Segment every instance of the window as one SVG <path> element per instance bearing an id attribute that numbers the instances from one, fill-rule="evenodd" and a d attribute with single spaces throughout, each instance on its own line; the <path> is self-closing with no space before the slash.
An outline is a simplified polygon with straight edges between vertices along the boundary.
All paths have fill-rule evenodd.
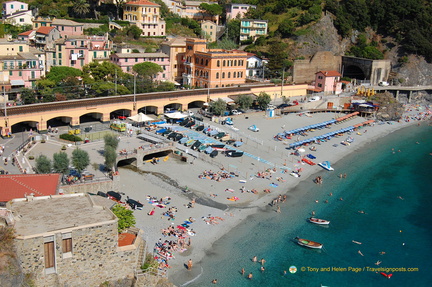
<path id="1" fill-rule="evenodd" d="M 62 60 L 59 60 L 59 65 L 62 66 Z"/>
<path id="2" fill-rule="evenodd" d="M 22 71 L 19 71 L 18 74 L 18 76 L 22 77 Z"/>
<path id="3" fill-rule="evenodd" d="M 222 78 L 225 78 L 225 72 L 222 72 Z"/>
<path id="4" fill-rule="evenodd" d="M 62 234 L 62 252 L 65 253 L 72 253 L 72 239 L 70 231 L 69 233 L 66 233 Z"/>
<path id="5" fill-rule="evenodd" d="M 56 60 L 54 58 L 53 63 L 54 67 L 56 64 Z"/>
<path id="6" fill-rule="evenodd" d="M 135 58 L 135 62 L 138 62 L 138 58 Z"/>
<path id="7" fill-rule="evenodd" d="M 12 76 L 13 76 L 13 71 L 9 71 L 9 75 Z"/>
<path id="8" fill-rule="evenodd" d="M 237 60 L 234 60 L 234 66 L 237 66 Z"/>
<path id="9" fill-rule="evenodd" d="M 225 68 L 226 64 L 226 61 L 224 59 L 223 61 L 223 65 Z"/>
<path id="10" fill-rule="evenodd" d="M 93 58 L 97 58 L 97 52 L 94 51 L 93 54 Z"/>
<path id="11" fill-rule="evenodd" d="M 58 53 L 58 58 L 62 58 L 62 53 Z"/>
<path id="12" fill-rule="evenodd" d="M 219 79 L 219 72 L 217 72 L 216 75 L 216 79 Z"/>
<path id="13" fill-rule="evenodd" d="M 55 272 L 55 251 L 54 236 L 51 236 L 44 238 L 44 254 L 45 268 L 49 270 L 45 270 Z"/>
<path id="14" fill-rule="evenodd" d="M 218 60 L 217 63 L 217 67 L 220 67 L 220 60 Z"/>
<path id="15" fill-rule="evenodd" d="M 322 84 L 320 83 L 318 83 L 318 87 L 322 87 Z"/>
<path id="16" fill-rule="evenodd" d="M 24 18 L 20 18 L 19 20 L 21 23 L 24 22 Z"/>
<path id="17" fill-rule="evenodd" d="M 35 71 L 31 71 L 31 79 L 35 79 L 36 78 L 35 73 Z"/>

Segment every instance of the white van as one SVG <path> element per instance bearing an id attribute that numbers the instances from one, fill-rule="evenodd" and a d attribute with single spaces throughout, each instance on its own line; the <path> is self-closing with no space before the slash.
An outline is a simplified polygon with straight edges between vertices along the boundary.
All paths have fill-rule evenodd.
<path id="1" fill-rule="evenodd" d="M 389 83 L 385 81 L 381 81 L 381 83 L 380 81 L 378 85 L 381 86 L 389 86 Z"/>

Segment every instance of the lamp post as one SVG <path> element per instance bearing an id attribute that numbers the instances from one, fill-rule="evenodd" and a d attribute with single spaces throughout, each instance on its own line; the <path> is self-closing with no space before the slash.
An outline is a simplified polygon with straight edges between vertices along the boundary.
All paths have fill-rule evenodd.
<path id="1" fill-rule="evenodd" d="M 137 73 L 134 73 L 134 95 L 133 106 L 133 110 L 136 110 L 136 81 Z"/>

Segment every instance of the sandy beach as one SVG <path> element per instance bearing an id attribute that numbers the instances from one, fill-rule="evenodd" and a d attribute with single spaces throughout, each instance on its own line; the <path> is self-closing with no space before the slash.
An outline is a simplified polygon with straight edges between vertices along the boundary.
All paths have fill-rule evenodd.
<path id="1" fill-rule="evenodd" d="M 292 204 L 299 200 L 298 196 L 289 192 L 301 181 L 312 181 L 317 175 L 329 172 L 316 165 L 312 166 L 300 162 L 301 156 L 293 155 L 293 150 L 285 148 L 289 146 L 272 138 L 278 133 L 318 123 L 342 116 L 336 113 L 326 113 L 306 115 L 292 114 L 275 118 L 268 118 L 261 113 L 251 114 L 234 117 L 234 126 L 242 132 L 244 144 L 239 148 L 247 154 L 239 158 L 230 158 L 220 154 L 211 160 L 208 154 L 205 161 L 189 157 L 187 164 L 173 157 L 155 164 L 147 164 L 139 171 L 128 167 L 120 169 L 120 186 L 125 195 L 144 203 L 143 209 L 134 211 L 137 221 L 136 226 L 144 230 L 144 239 L 148 242 L 147 251 L 152 252 L 157 241 L 175 240 L 175 237 L 163 237 L 161 230 L 171 226 L 175 228 L 191 218 L 195 220 L 187 226 L 194 236 L 190 236 L 191 246 L 182 252 L 173 251 L 174 258 L 169 259 L 168 275 L 170 280 L 180 286 L 194 279 L 201 271 L 199 262 L 205 256 L 211 254 L 212 243 L 243 222 L 248 216 L 258 211 L 277 212 L 277 207 L 269 204 L 280 195 L 286 195 L 287 203 L 277 204 L 283 209 L 285 204 Z M 350 134 L 355 140 L 348 147 L 340 144 L 348 135 L 333 139 L 316 146 L 317 150 L 312 153 L 306 146 L 303 155 L 310 153 L 317 157 L 316 163 L 327 160 L 334 166 L 341 159 L 371 142 L 396 130 L 417 123 L 417 121 L 402 122 L 368 126 Z M 366 118 L 357 117 L 343 123 L 309 133 L 306 137 L 292 138 L 288 143 L 320 135 L 366 121 Z M 203 179 L 198 177 L 205 171 L 210 174 L 225 172 L 233 172 L 236 176 L 218 181 L 207 178 Z M 148 197 L 162 198 L 169 197 L 169 204 L 162 208 L 156 207 L 147 202 Z M 291 176 L 289 171 L 302 169 L 300 178 Z M 192 270 L 187 272 L 185 265 L 190 258 L 194 262 Z M 257 125 L 261 131 L 255 133 L 246 129 L 253 124 Z M 175 209 L 174 218 L 163 215 L 169 208 Z M 230 131 L 230 127 L 205 122 L 222 130 Z M 406 115 L 416 115 L 419 111 L 413 110 Z M 257 177 L 258 172 L 264 172 L 264 178 Z M 154 216 L 147 215 L 155 207 Z M 190 203 L 194 198 L 196 202 L 191 208 Z M 335 169 L 335 176 L 343 172 Z M 189 192 L 182 191 L 187 185 Z M 239 198 L 234 201 L 228 199 Z"/>

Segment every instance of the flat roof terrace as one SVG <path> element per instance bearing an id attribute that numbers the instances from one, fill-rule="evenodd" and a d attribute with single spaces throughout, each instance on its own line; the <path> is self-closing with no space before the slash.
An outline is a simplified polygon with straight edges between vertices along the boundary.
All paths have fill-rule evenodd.
<path id="1" fill-rule="evenodd" d="M 18 199 L 14 199 L 8 203 L 7 208 L 13 212 L 15 223 L 15 227 L 17 238 L 22 239 L 41 236 L 52 233 L 53 234 L 61 230 L 68 230 L 79 229 L 99 225 L 113 223 L 117 221 L 116 217 L 109 209 L 98 204 L 88 195 L 81 193 L 76 194 L 60 195 Z"/>

